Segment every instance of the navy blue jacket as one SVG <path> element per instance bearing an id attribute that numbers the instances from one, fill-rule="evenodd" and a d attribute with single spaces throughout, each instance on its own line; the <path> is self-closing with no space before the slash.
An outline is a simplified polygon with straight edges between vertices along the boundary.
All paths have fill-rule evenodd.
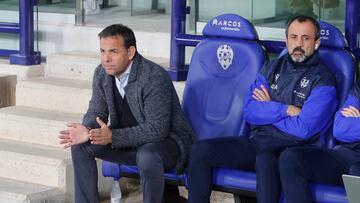
<path id="1" fill-rule="evenodd" d="M 334 126 L 334 130 L 333 130 L 335 138 L 345 143 L 343 143 L 343 144 L 355 150 L 359 151 L 360 145 L 360 118 L 356 117 L 346 117 L 342 115 L 340 111 L 345 107 L 353 106 L 358 109 L 360 110 L 360 80 L 358 80 L 354 85 L 354 86 L 351 92 L 348 96 L 347 99 L 335 116 Z"/>
<path id="2" fill-rule="evenodd" d="M 312 56 L 302 63 L 293 63 L 289 54 L 283 56 L 266 64 L 260 71 L 255 81 L 251 86 L 248 93 L 246 103 L 244 106 L 244 116 L 247 122 L 251 124 L 251 129 L 250 136 L 258 134 L 269 135 L 285 139 L 300 141 L 310 141 L 330 126 L 331 119 L 335 111 L 337 104 L 337 98 L 335 84 L 335 78 L 328 68 L 321 62 L 318 52 L 315 52 Z M 255 88 L 261 89 L 259 85 L 264 85 L 267 89 L 271 97 L 271 101 L 258 101 L 252 98 L 252 93 Z M 294 105 L 302 109 L 298 116 L 288 116 L 287 111 L 288 105 Z"/>

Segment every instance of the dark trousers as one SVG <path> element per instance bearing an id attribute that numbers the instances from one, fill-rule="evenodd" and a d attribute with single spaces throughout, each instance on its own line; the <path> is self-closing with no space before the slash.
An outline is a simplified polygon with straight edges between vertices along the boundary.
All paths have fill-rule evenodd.
<path id="1" fill-rule="evenodd" d="M 149 143 L 142 145 L 136 148 L 118 149 L 111 148 L 111 145 L 104 146 L 98 145 L 93 145 L 88 142 L 80 145 L 72 146 L 71 150 L 75 176 L 75 203 L 96 203 L 100 202 L 97 185 L 98 183 L 98 173 L 95 158 L 128 165 L 137 165 L 139 169 L 140 175 L 141 186 L 143 194 L 143 199 L 145 203 L 160 203 L 162 200 L 164 188 L 164 172 L 173 169 L 175 166 L 180 154 L 178 147 L 175 141 L 169 138 L 161 142 Z"/>
<path id="2" fill-rule="evenodd" d="M 310 147 L 297 147 L 288 149 L 283 152 L 282 153 L 279 160 L 279 167 L 282 186 L 286 200 L 290 203 L 311 203 L 312 202 L 311 192 L 309 186 L 309 182 L 329 184 L 343 185 L 342 180 L 342 174 L 360 175 L 360 153 L 344 147 L 342 146 L 337 146 L 333 149 Z"/>
<path id="3" fill-rule="evenodd" d="M 252 171 L 256 168 L 257 180 L 257 201 L 260 203 L 276 203 L 279 201 L 280 191 L 280 180 L 278 170 L 278 157 L 282 151 L 288 146 L 294 145 L 290 141 L 274 139 L 270 147 L 262 146 L 263 144 L 256 141 L 251 141 L 244 137 L 229 137 L 225 138 L 218 138 L 200 141 L 194 144 L 190 155 L 188 171 L 189 197 L 189 203 L 208 203 L 210 200 L 212 185 L 212 168 L 221 167 Z M 266 138 L 269 142 L 271 139 Z"/>

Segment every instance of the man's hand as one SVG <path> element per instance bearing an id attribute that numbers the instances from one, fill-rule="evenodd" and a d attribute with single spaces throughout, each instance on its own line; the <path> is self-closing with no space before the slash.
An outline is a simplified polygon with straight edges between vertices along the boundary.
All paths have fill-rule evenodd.
<path id="1" fill-rule="evenodd" d="M 89 137 L 89 130 L 83 125 L 79 123 L 71 123 L 67 124 L 68 129 L 64 130 L 61 130 L 59 133 L 59 143 L 65 146 L 63 147 L 66 148 L 73 146 L 72 145 L 80 144 L 85 142 L 88 141 Z"/>
<path id="2" fill-rule="evenodd" d="M 253 90 L 253 94 L 252 96 L 255 100 L 260 101 L 271 101 L 271 98 L 267 90 L 264 85 L 260 85 L 261 89 L 255 88 L 254 92 Z"/>
<path id="3" fill-rule="evenodd" d="M 349 107 L 344 108 L 341 110 L 341 114 L 345 117 L 360 117 L 360 113 L 358 109 L 357 108 L 353 106 L 349 106 Z"/>
<path id="4" fill-rule="evenodd" d="M 112 143 L 112 132 L 109 128 L 106 123 L 104 123 L 98 116 L 96 119 L 97 122 L 100 126 L 100 128 L 90 130 L 90 136 L 91 144 L 106 145 Z"/>
<path id="5" fill-rule="evenodd" d="M 288 105 L 287 111 L 287 115 L 290 116 L 298 116 L 300 113 L 301 109 L 299 107 L 292 105 Z"/>

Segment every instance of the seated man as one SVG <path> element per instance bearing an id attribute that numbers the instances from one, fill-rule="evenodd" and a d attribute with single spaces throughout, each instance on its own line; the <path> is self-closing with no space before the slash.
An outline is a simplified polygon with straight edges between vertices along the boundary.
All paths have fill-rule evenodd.
<path id="1" fill-rule="evenodd" d="M 174 87 L 165 69 L 141 56 L 136 49 L 136 40 L 132 30 L 120 24 L 116 24 L 107 27 L 99 33 L 101 58 L 101 64 L 96 68 L 93 80 L 93 91 L 87 112 L 83 120 L 83 124 L 75 123 L 68 124 L 68 129 L 60 131 L 60 142 L 66 148 L 71 147 L 75 178 L 75 203 L 95 203 L 100 202 L 97 185 L 97 168 L 95 157 L 112 162 L 135 165 L 139 167 L 144 203 L 161 203 L 164 189 L 164 171 L 176 168 L 179 173 L 183 170 L 192 142 L 193 131 L 182 113 L 178 97 Z M 111 125 L 107 127 L 108 117 Z"/>
<path id="2" fill-rule="evenodd" d="M 360 111 L 360 79 L 354 86 L 350 94 L 340 110 L 336 113 L 333 132 L 336 139 L 342 142 L 332 149 L 312 147 L 299 147 L 286 150 L 280 155 L 280 172 L 284 193 L 286 198 L 289 203 L 312 203 L 312 198 L 309 186 L 309 182 L 314 182 L 321 183 L 342 185 L 342 174 L 348 174 L 360 176 Z"/>
<path id="3" fill-rule="evenodd" d="M 316 143 L 321 133 L 329 124 L 337 103 L 334 77 L 327 67 L 322 63 L 316 50 L 320 43 L 320 27 L 317 21 L 310 17 L 304 16 L 295 16 L 289 20 L 286 30 L 286 42 L 289 53 L 265 65 L 258 75 L 256 80 L 250 88 L 244 111 L 245 118 L 251 125 L 250 136 L 218 138 L 200 141 L 194 144 L 190 155 L 188 172 L 189 194 L 189 202 L 194 203 L 209 202 L 212 185 L 211 181 L 212 167 L 224 167 L 251 171 L 256 169 L 257 177 L 257 201 L 261 203 L 279 202 L 280 182 L 278 171 L 278 157 L 282 151 L 289 147 L 301 145 L 308 145 Z"/>

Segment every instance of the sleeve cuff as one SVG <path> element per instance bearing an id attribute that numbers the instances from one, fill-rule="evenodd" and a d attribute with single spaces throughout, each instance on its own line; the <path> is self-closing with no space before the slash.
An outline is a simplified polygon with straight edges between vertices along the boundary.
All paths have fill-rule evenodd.
<path id="1" fill-rule="evenodd" d="M 281 114 L 282 118 L 283 118 L 288 116 L 287 112 L 288 106 L 287 104 L 283 104 L 281 108 Z"/>

